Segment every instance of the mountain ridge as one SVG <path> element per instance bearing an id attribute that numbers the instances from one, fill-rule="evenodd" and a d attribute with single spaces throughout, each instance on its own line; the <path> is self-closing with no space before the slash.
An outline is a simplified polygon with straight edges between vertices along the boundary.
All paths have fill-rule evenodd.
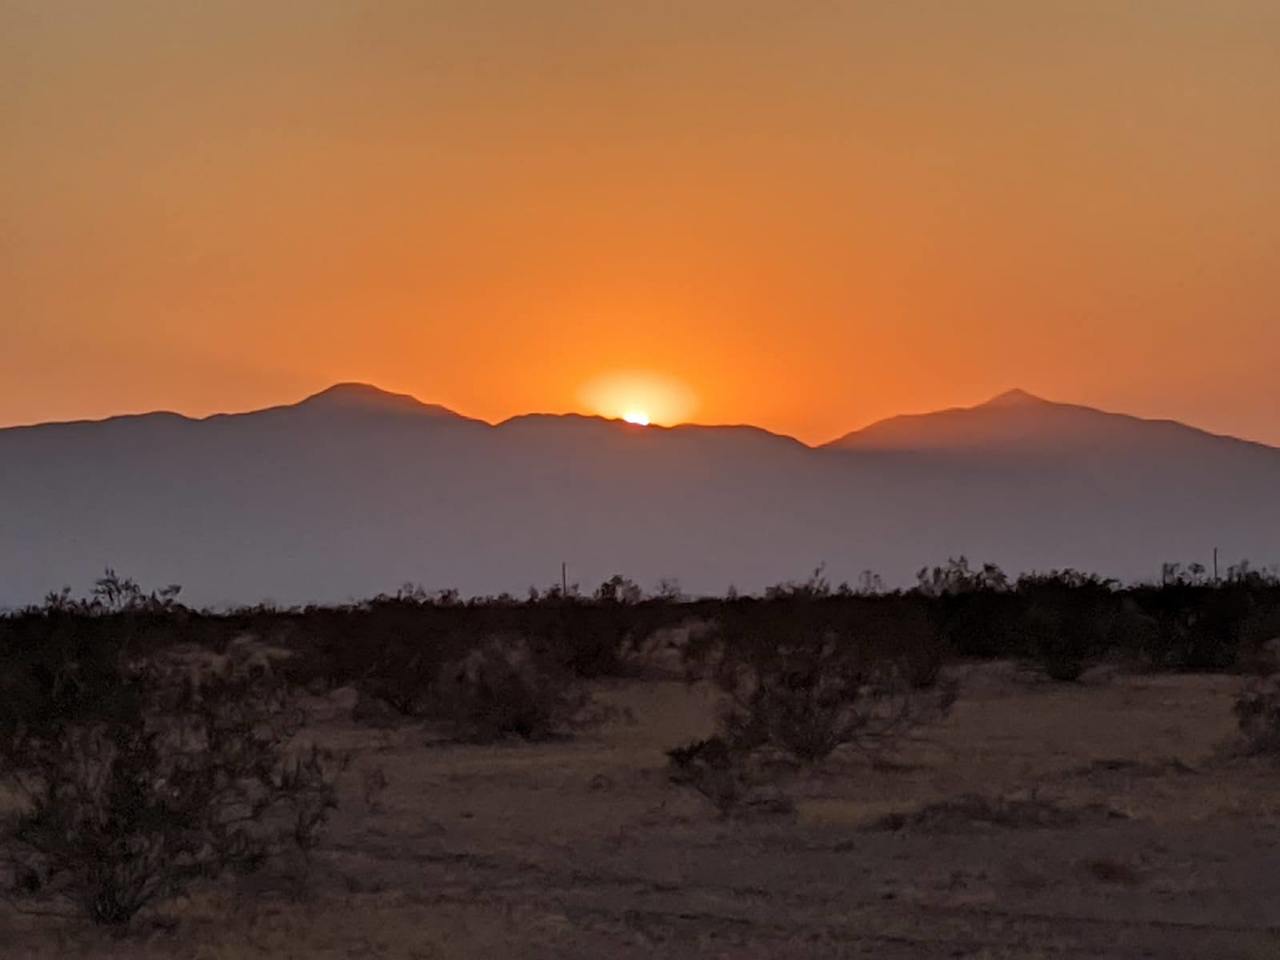
<path id="1" fill-rule="evenodd" d="M 886 418 L 841 436 L 820 446 L 830 450 L 990 452 L 1002 444 L 1007 446 L 1015 442 L 1034 449 L 1056 448 L 1067 453 L 1107 444 L 1123 443 L 1142 430 L 1173 432 L 1208 443 L 1227 443 L 1280 453 L 1280 449 L 1261 442 L 1213 432 L 1170 418 L 1147 418 L 1083 405 L 1049 400 L 1015 388 L 976 405 L 915 414 L 902 414 Z"/>
<path id="2" fill-rule="evenodd" d="M 717 424 L 683 423 L 642 427 L 617 419 L 588 414 L 532 412 L 517 414 L 492 423 L 460 413 L 448 407 L 358 381 L 342 381 L 293 402 L 238 412 L 221 412 L 195 417 L 167 410 L 119 414 L 101 418 L 84 418 L 0 427 L 0 434 L 51 428 L 167 421 L 171 423 L 208 423 L 269 414 L 367 415 L 390 414 L 488 426 L 493 429 L 518 429 L 531 423 L 600 424 L 634 433 L 644 430 L 744 431 L 796 444 L 811 450 L 902 452 L 938 452 L 938 436 L 916 436 L 910 444 L 902 433 L 918 426 L 927 429 L 942 422 L 979 417 L 1029 417 L 1060 416 L 1066 411 L 1135 424 L 1159 425 L 1164 429 L 1179 429 L 1199 436 L 1280 452 L 1280 448 L 1255 440 L 1210 431 L 1174 419 L 1141 417 L 1079 404 L 1049 400 L 1019 388 L 1011 388 L 981 403 L 916 413 L 900 414 L 882 419 L 822 443 L 809 444 L 790 435 L 752 424 Z M 982 444 L 963 444 L 953 437 L 941 447 L 952 452 L 983 449 Z"/>
<path id="3" fill-rule="evenodd" d="M 561 562 L 587 589 L 619 571 L 647 586 L 672 576 L 694 594 L 760 590 L 825 565 L 831 580 L 854 582 L 865 569 L 877 572 L 890 587 L 910 585 L 916 569 L 961 554 L 1017 572 L 1075 567 L 1123 580 L 1158 576 L 1163 561 L 1206 561 L 1217 547 L 1225 560 L 1265 566 L 1280 561 L 1280 449 L 1213 435 L 1171 422 L 1147 421 L 1019 395 L 870 429 L 853 448 L 814 447 L 752 427 L 647 427 L 582 415 L 529 415 L 492 425 L 372 388 L 346 387 L 309 402 L 196 420 L 169 413 L 0 430 L 0 607 L 33 602 L 64 585 L 84 586 L 110 566 L 146 584 L 184 583 L 186 598 L 199 605 L 346 602 L 415 583 L 471 595 L 523 591 L 558 580 Z"/>

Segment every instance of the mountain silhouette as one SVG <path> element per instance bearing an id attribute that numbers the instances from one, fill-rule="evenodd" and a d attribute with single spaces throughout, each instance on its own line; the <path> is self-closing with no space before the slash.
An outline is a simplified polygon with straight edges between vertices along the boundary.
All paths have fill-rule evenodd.
<path id="1" fill-rule="evenodd" d="M 287 409 L 309 411 L 382 413 L 461 418 L 459 414 L 440 405 L 424 403 L 413 396 L 385 391 L 373 385 L 353 382 L 337 384 L 311 396 Z"/>
<path id="2" fill-rule="evenodd" d="M 1085 406 L 1048 401 L 1016 388 L 976 406 L 915 415 L 896 416 L 848 434 L 826 445 L 832 449 L 870 451 L 945 451 L 995 454 L 1058 453 L 1074 456 L 1127 450 L 1150 456 L 1184 455 L 1193 451 L 1225 453 L 1231 448 L 1273 449 L 1238 439 L 1211 434 L 1171 420 L 1148 420 L 1122 414 L 1109 413 Z"/>
<path id="3" fill-rule="evenodd" d="M 648 585 L 675 576 L 692 593 L 751 590 L 806 575 L 821 563 L 835 581 L 875 570 L 891 585 L 907 585 L 918 567 L 962 554 L 999 563 L 1012 572 L 1073 566 L 1127 579 L 1153 578 L 1164 561 L 1206 560 L 1217 546 L 1226 560 L 1280 561 L 1280 450 L 1165 422 L 1051 402 L 1014 390 L 976 407 L 891 418 L 818 448 L 751 426 L 642 427 L 591 416 L 532 414 L 493 425 L 369 385 L 340 384 L 295 404 L 201 419 L 162 413 L 0 430 L 0 607 L 32 602 L 64 584 L 85 587 L 109 565 L 148 584 L 182 583 L 188 601 L 204 604 L 332 602 L 364 597 L 412 582 L 471 593 L 514 592 L 558 580 L 561 562 L 587 588 L 620 571 Z"/>

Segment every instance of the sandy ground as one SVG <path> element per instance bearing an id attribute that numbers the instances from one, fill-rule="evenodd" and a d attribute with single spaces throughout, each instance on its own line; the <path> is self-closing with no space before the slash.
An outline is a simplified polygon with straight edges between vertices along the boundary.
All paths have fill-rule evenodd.
<path id="1" fill-rule="evenodd" d="M 904 751 L 894 768 L 875 770 L 859 758 L 841 758 L 788 784 L 796 815 L 721 822 L 703 798 L 666 781 L 664 750 L 712 729 L 713 700 L 677 682 L 641 681 L 604 685 L 598 694 L 635 716 L 559 744 L 479 746 L 430 746 L 420 729 L 370 730 L 351 724 L 349 690 L 316 702 L 318 737 L 356 754 L 325 846 L 312 860 L 195 894 L 123 939 L 65 921 L 20 916 L 0 907 L 0 958 L 485 958 L 936 958 L 1280 958 L 1280 768 L 1263 761 L 1221 759 L 1219 748 L 1235 732 L 1229 705 L 1241 681 L 1228 677 L 1127 675 L 1103 669 L 1074 687 L 1037 682 L 999 664 L 958 668 L 962 698 L 947 723 Z M 1017 801 L 1027 815 L 1010 826 L 984 823 L 967 807 L 914 820 L 911 813 L 969 795 Z M 366 797 L 366 776 L 380 768 L 389 783 L 377 798 Z M 876 826 L 891 813 L 907 815 L 899 830 Z"/>

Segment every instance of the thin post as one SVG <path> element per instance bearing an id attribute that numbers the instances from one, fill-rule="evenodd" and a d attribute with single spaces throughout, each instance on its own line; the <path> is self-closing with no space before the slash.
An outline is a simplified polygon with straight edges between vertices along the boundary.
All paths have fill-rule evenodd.
<path id="1" fill-rule="evenodd" d="M 562 597 L 567 595 L 567 563 L 562 561 Z"/>

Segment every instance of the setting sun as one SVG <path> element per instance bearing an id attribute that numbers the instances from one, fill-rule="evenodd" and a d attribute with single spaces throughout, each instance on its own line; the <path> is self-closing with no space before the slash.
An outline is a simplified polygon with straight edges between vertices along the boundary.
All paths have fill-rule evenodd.
<path id="1" fill-rule="evenodd" d="M 670 377 L 648 372 L 614 372 L 600 376 L 585 385 L 579 392 L 579 400 L 588 411 L 612 419 L 622 419 L 629 423 L 642 426 L 653 424 L 672 425 L 687 421 L 697 410 L 697 398 L 686 385 Z"/>

